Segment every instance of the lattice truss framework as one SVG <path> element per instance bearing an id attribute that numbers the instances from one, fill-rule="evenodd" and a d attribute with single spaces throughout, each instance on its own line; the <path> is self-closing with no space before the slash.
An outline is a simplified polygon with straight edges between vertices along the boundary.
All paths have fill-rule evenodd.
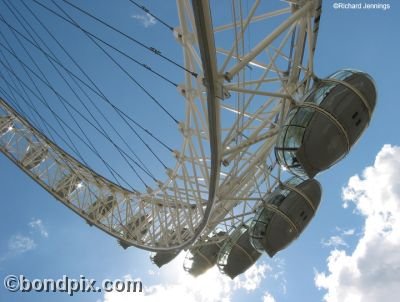
<path id="1" fill-rule="evenodd" d="M 178 89 L 185 99 L 185 120 L 179 123 L 179 132 L 183 137 L 181 150 L 174 152 L 177 166 L 167 171 L 167 180 L 144 192 L 134 192 L 127 190 L 104 178 L 86 167 L 64 151 L 42 134 L 4 101 L 0 101 L 0 150 L 39 184 L 56 198 L 87 221 L 120 240 L 125 244 L 153 251 L 179 249 L 189 245 L 202 244 L 206 237 L 217 230 L 227 232 L 251 219 L 265 196 L 273 190 L 285 175 L 275 161 L 274 148 L 276 137 L 290 107 L 301 101 L 312 84 L 313 74 L 313 60 L 322 1 L 312 0 L 280 2 L 274 9 L 262 12 L 264 1 L 253 1 L 245 16 L 240 1 L 232 1 L 231 9 L 235 18 L 226 24 L 222 24 L 214 17 L 218 11 L 212 11 L 210 17 L 213 33 L 211 41 L 215 43 L 215 53 L 211 54 L 217 76 L 212 83 L 204 76 L 203 67 L 205 63 L 200 52 L 198 33 L 191 0 L 176 0 L 180 23 L 174 31 L 176 41 L 181 44 L 186 68 L 199 74 L 196 78 L 187 73 Z M 216 91 L 215 104 L 218 112 L 215 127 L 209 128 L 207 93 L 211 85 Z M 209 196 L 210 181 L 213 168 L 217 174 L 213 179 L 216 188 L 214 196 Z M 211 148 L 217 151 L 218 167 L 211 167 Z M 217 146 L 209 139 L 213 132 L 218 139 Z M 204 7 L 213 7 L 213 3 L 208 6 L 208 1 L 198 1 Z M 250 38 L 250 28 L 254 28 L 251 33 L 258 32 Z"/>

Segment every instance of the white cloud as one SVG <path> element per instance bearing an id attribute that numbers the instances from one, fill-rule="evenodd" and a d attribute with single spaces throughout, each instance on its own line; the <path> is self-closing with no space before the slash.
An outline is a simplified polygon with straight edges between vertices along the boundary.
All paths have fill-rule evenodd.
<path id="1" fill-rule="evenodd" d="M 351 204 L 355 204 L 355 211 L 365 217 L 363 232 L 354 250 L 348 254 L 346 251 L 337 249 L 332 250 L 327 260 L 328 272 L 317 272 L 315 276 L 315 283 L 318 288 L 326 290 L 324 300 L 328 302 L 358 302 L 393 301 L 394 297 L 400 296 L 400 175 L 400 147 L 385 145 L 377 155 L 374 165 L 365 169 L 361 177 L 357 175 L 350 178 L 347 187 L 343 189 L 344 204 L 346 208 Z"/>
<path id="2" fill-rule="evenodd" d="M 144 290 L 143 294 L 138 294 L 126 293 L 118 293 L 112 292 L 104 294 L 104 302 L 129 302 L 134 300 L 140 302 L 164 301 L 187 302 L 191 301 L 206 302 L 230 302 L 234 292 L 244 288 L 247 291 L 253 291 L 258 288 L 270 269 L 268 265 L 262 262 L 253 266 L 243 275 L 233 281 L 228 277 L 221 274 L 215 266 L 204 274 L 195 278 L 183 271 L 181 264 L 185 255 L 183 253 L 179 257 L 160 271 L 162 271 L 161 278 L 166 275 L 168 279 L 161 284 L 149 285 L 143 284 Z"/>
<path id="3" fill-rule="evenodd" d="M 152 276 L 156 275 L 160 275 L 160 273 L 155 271 L 151 269 L 148 270 L 148 275 Z"/>
<path id="4" fill-rule="evenodd" d="M 268 292 L 265 292 L 263 298 L 263 302 L 276 302 L 275 298 Z"/>
<path id="5" fill-rule="evenodd" d="M 9 240 L 8 245 L 8 249 L 11 254 L 21 254 L 34 249 L 36 248 L 36 244 L 32 238 L 24 236 L 17 234 L 19 235 L 13 235 Z"/>
<path id="6" fill-rule="evenodd" d="M 234 280 L 235 282 L 235 288 L 239 289 L 242 288 L 248 291 L 253 291 L 257 289 L 260 285 L 260 284 L 266 277 L 266 273 L 269 271 L 273 271 L 271 267 L 265 263 L 262 263 L 258 265 L 254 265 L 248 269 L 245 273 Z"/>
<path id="7" fill-rule="evenodd" d="M 147 28 L 156 24 L 157 22 L 155 18 L 148 13 L 141 15 L 134 15 L 131 17 L 141 22 L 144 27 Z"/>
<path id="8" fill-rule="evenodd" d="M 347 247 L 348 245 L 344 240 L 343 238 L 337 235 L 333 236 L 332 236 L 327 240 L 322 239 L 321 243 L 325 246 L 328 247 L 333 247 L 337 248 L 341 246 L 343 246 Z"/>
<path id="9" fill-rule="evenodd" d="M 287 280 L 285 276 L 285 269 L 286 263 L 284 259 L 276 256 L 272 259 L 272 269 L 271 276 L 279 285 L 283 294 L 287 294 Z"/>
<path id="10" fill-rule="evenodd" d="M 229 301 L 232 287 L 232 283 L 227 277 L 220 274 L 216 268 L 212 268 L 207 273 L 196 278 L 190 276 L 184 272 L 176 274 L 172 274 L 175 282 L 169 282 L 167 281 L 162 284 L 159 284 L 147 286 L 144 283 L 144 294 L 134 294 L 134 300 L 139 302 L 166 301 L 186 302 L 189 301 L 210 302 L 215 301 Z M 132 301 L 132 293 L 123 293 L 112 292 L 104 294 L 104 302 L 125 302 Z"/>
<path id="11" fill-rule="evenodd" d="M 338 227 L 336 227 L 336 231 L 340 234 L 331 236 L 328 240 L 323 239 L 321 240 L 321 244 L 326 247 L 331 247 L 338 248 L 342 246 L 344 247 L 348 247 L 349 246 L 343 237 L 347 237 L 352 236 L 355 234 L 355 229 L 345 229 Z"/>
<path id="12" fill-rule="evenodd" d="M 14 234 L 9 238 L 8 243 L 7 250 L 4 254 L 0 256 L 0 262 L 5 261 L 13 257 L 27 252 L 36 248 L 37 246 L 36 241 L 32 237 L 19 234 Z M 48 237 L 48 233 L 46 229 L 43 224 L 41 219 L 32 219 L 28 224 L 32 231 L 38 232 L 41 236 L 46 238 Z M 33 233 L 31 230 L 30 234 L 33 235 Z"/>
<path id="13" fill-rule="evenodd" d="M 346 236 L 351 236 L 355 234 L 355 229 L 350 229 L 346 230 L 344 230 L 343 229 L 342 234 Z"/>
<path id="14" fill-rule="evenodd" d="M 42 236 L 46 238 L 48 237 L 48 232 L 44 225 L 43 224 L 41 219 L 32 219 L 30 223 L 29 221 L 29 226 L 34 230 L 38 231 L 41 235 Z"/>

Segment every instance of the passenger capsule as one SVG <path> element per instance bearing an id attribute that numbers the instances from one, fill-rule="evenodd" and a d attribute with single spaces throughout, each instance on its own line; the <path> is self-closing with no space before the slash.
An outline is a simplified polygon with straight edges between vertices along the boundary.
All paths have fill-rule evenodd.
<path id="1" fill-rule="evenodd" d="M 186 271 L 193 276 L 196 277 L 204 273 L 209 269 L 216 264 L 219 252 L 223 244 L 223 240 L 225 236 L 226 232 L 220 232 L 213 236 L 202 245 L 190 249 L 187 253 L 183 266 L 185 271 Z"/>
<path id="2" fill-rule="evenodd" d="M 319 205 L 321 197 L 321 187 L 318 181 L 314 179 L 310 179 L 304 180 L 296 176 L 284 183 L 266 198 L 264 205 L 257 213 L 250 226 L 249 230 L 251 245 L 260 252 L 265 251 L 271 258 L 279 251 L 288 246 L 293 240 L 299 236 L 313 217 Z"/>
<path id="3" fill-rule="evenodd" d="M 179 250 L 169 251 L 160 251 L 152 253 L 151 253 L 150 257 L 151 261 L 159 267 L 159 268 L 173 260 L 181 251 L 181 250 L 177 249 Z M 171 244 L 175 244 L 177 240 L 177 237 L 178 233 L 174 230 L 170 230 L 164 234 L 162 238 L 162 241 L 167 242 Z M 182 233 L 180 235 L 181 239 L 187 239 L 188 237 L 187 229 L 183 228 L 180 233 Z M 156 246 L 160 245 L 156 243 Z"/>
<path id="4" fill-rule="evenodd" d="M 182 250 L 178 250 L 176 251 L 159 251 L 155 253 L 152 253 L 150 257 L 151 261 L 155 264 L 160 268 L 164 265 L 168 263 L 174 259 L 181 251 Z"/>
<path id="5" fill-rule="evenodd" d="M 218 256 L 217 264 L 220 271 L 228 276 L 233 279 L 240 274 L 244 272 L 254 264 L 261 255 L 261 253 L 254 248 L 250 242 L 249 234 L 247 225 L 242 225 L 234 230 L 227 239 L 222 247 Z"/>
<path id="6" fill-rule="evenodd" d="M 365 73 L 352 70 L 341 70 L 326 79 L 316 81 L 315 87 L 306 95 L 304 102 L 295 107 L 289 112 L 286 124 L 280 131 L 275 150 L 277 161 L 298 176 L 306 175 L 311 178 L 321 171 L 327 169 L 345 156 L 369 124 L 376 101 L 376 91 L 373 79 Z"/>

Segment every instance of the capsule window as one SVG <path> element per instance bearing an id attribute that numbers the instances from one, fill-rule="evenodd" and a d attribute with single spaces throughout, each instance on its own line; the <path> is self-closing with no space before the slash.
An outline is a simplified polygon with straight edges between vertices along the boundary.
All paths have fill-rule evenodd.
<path id="1" fill-rule="evenodd" d="M 361 119 L 359 119 L 356 123 L 356 124 L 354 125 L 359 126 L 360 122 L 361 124 Z"/>
<path id="2" fill-rule="evenodd" d="M 305 213 L 303 210 L 300 214 L 300 217 L 303 217 Z"/>
<path id="3" fill-rule="evenodd" d="M 358 112 L 356 112 L 352 115 L 352 119 L 354 119 L 358 116 Z"/>

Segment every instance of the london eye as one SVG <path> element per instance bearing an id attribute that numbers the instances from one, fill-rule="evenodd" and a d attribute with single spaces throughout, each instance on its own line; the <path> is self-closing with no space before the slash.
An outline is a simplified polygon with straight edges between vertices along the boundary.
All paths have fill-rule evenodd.
<path id="1" fill-rule="evenodd" d="M 100 15 L 94 6 L 80 1 L 22 1 L 1 0 L 0 20 L 0 151 L 57 200 L 95 227 L 114 237 L 123 248 L 134 247 L 151 251 L 151 261 L 160 267 L 182 252 L 186 253 L 184 269 L 196 277 L 216 264 L 222 273 L 234 278 L 252 266 L 263 253 L 272 257 L 298 238 L 317 212 L 322 196 L 322 189 L 316 178 L 320 172 L 329 169 L 350 151 L 370 122 L 376 102 L 376 88 L 371 76 L 359 70 L 343 69 L 322 77 L 314 74 L 314 55 L 317 49 L 322 0 L 264 1 L 238 1 L 176 0 L 175 25 L 136 1 L 122 0 L 124 6 L 141 10 L 161 25 L 160 37 L 137 38 L 133 29 L 115 19 L 121 11 L 110 11 L 110 16 Z"/>

